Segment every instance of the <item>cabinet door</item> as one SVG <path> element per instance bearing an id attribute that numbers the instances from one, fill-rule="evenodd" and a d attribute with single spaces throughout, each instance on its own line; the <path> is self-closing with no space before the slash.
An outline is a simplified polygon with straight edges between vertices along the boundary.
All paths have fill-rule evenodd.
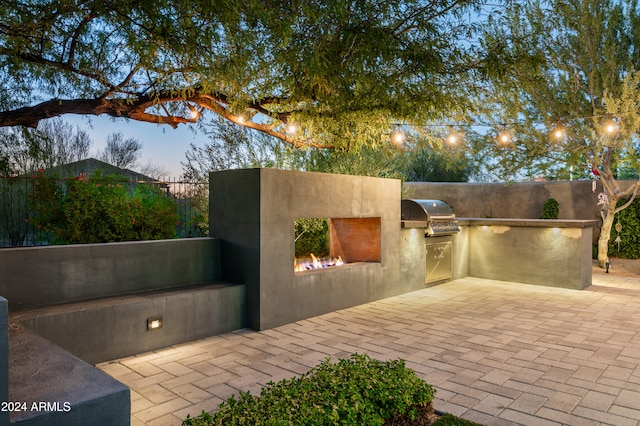
<path id="1" fill-rule="evenodd" d="M 425 283 L 431 283 L 443 280 L 451 279 L 452 275 L 452 271 L 451 252 L 452 244 L 451 240 L 446 242 L 426 242 L 426 266 Z"/>

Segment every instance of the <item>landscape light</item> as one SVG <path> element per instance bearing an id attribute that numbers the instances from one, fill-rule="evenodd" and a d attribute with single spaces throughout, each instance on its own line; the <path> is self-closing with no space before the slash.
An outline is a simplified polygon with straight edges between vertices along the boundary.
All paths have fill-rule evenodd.
<path id="1" fill-rule="evenodd" d="M 152 317 L 147 319 L 147 330 L 150 331 L 162 328 L 163 322 L 162 323 L 162 319 L 161 315 L 156 317 Z"/>

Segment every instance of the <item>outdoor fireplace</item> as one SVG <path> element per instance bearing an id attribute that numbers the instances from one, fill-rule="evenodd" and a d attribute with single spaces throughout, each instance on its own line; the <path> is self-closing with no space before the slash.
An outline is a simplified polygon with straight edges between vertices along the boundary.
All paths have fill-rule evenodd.
<path id="1" fill-rule="evenodd" d="M 295 237 L 296 245 L 294 263 L 294 271 L 298 273 L 312 271 L 361 262 L 381 262 L 381 217 L 372 218 L 336 218 L 324 219 L 328 225 L 324 236 L 317 233 L 309 238 L 325 239 L 327 243 L 325 248 L 317 243 L 316 247 L 319 251 L 315 253 L 304 249 L 310 245 L 297 244 L 305 235 L 305 230 Z"/>
<path id="2" fill-rule="evenodd" d="M 211 234 L 221 240 L 221 276 L 223 280 L 247 284 L 248 327 L 261 330 L 414 290 L 413 284 L 400 279 L 400 234 L 399 230 L 401 181 L 397 180 L 357 176 L 265 169 L 245 169 L 214 172 L 210 178 L 210 208 Z M 341 258 L 345 265 L 295 272 L 292 264 L 296 255 L 294 221 L 299 218 L 327 218 L 329 233 L 329 257 Z"/>

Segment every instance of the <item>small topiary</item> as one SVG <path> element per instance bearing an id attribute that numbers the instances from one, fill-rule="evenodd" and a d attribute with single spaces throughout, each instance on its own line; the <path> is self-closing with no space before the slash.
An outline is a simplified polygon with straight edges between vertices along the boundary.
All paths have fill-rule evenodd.
<path id="1" fill-rule="evenodd" d="M 559 204 L 557 200 L 553 198 L 549 198 L 543 205 L 543 211 L 541 219 L 558 219 L 559 211 Z"/>
<path id="2" fill-rule="evenodd" d="M 386 419 L 403 414 L 415 419 L 418 414 L 417 407 L 423 407 L 431 403 L 435 395 L 435 389 L 418 377 L 414 371 L 406 367 L 403 359 L 384 362 L 374 360 L 365 355 L 354 354 L 348 359 L 341 359 L 334 365 L 328 359 L 304 375 L 276 383 L 270 382 L 261 391 L 260 396 L 253 396 L 249 392 L 241 393 L 237 399 L 233 396 L 221 404 L 213 416 L 205 412 L 194 418 L 187 416 L 183 426 L 222 425 L 269 425 L 278 424 L 323 425 L 345 424 L 360 425 L 383 425 Z"/>

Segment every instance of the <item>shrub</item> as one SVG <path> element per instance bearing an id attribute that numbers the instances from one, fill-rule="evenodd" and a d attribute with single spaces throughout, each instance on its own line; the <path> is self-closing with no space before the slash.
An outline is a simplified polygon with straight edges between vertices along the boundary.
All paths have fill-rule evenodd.
<path id="1" fill-rule="evenodd" d="M 614 224 L 609 242 L 609 255 L 617 257 L 632 259 L 636 259 L 640 258 L 640 200 L 636 199 L 628 207 L 616 214 Z M 623 205 L 628 200 L 618 200 L 617 206 Z"/>
<path id="2" fill-rule="evenodd" d="M 261 391 L 260 396 L 253 396 L 249 392 L 241 393 L 237 399 L 233 396 L 218 406 L 217 412 L 212 416 L 205 412 L 194 418 L 188 416 L 183 425 L 197 426 L 208 425 L 264 425 L 283 424 L 316 425 L 350 424 L 355 425 L 382 425 L 384 421 L 397 415 L 406 414 L 415 419 L 418 413 L 417 407 L 425 406 L 433 401 L 435 389 L 418 377 L 413 370 L 406 368 L 403 359 L 384 362 L 374 360 L 365 355 L 354 354 L 348 359 L 343 359 L 332 365 L 328 359 L 304 375 L 275 383 L 271 382 Z"/>
<path id="3" fill-rule="evenodd" d="M 88 180 L 77 178 L 68 178 L 61 182 L 55 177 L 40 175 L 35 179 L 32 200 L 39 232 L 43 233 L 43 239 L 49 240 L 53 243 L 66 244 L 96 243 L 158 239 L 175 237 L 176 206 L 174 200 L 161 192 L 159 188 L 152 185 L 139 184 L 130 192 L 127 180 L 116 176 L 102 177 L 96 174 Z"/>
<path id="4" fill-rule="evenodd" d="M 307 257 L 312 253 L 319 257 L 324 257 L 329 255 L 329 222 L 327 218 L 297 218 L 294 223 L 295 233 L 295 257 Z"/>
<path id="5" fill-rule="evenodd" d="M 549 198 L 543 205 L 543 211 L 541 219 L 558 219 L 559 211 L 559 205 L 558 201 L 553 198 Z"/>

